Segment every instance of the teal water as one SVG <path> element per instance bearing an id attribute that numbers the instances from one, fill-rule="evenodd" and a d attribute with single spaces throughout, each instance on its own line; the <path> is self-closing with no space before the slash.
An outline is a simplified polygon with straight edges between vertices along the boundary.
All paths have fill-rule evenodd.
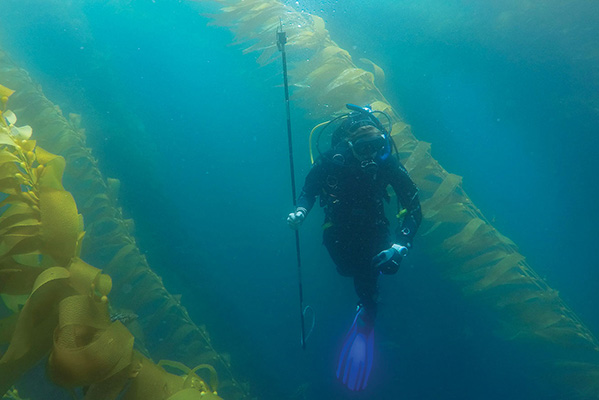
<path id="1" fill-rule="evenodd" d="M 216 4 L 168 1 L 3 1 L 0 44 L 43 85 L 45 94 L 66 112 L 82 113 L 88 140 L 105 174 L 122 180 L 121 201 L 126 214 L 135 219 L 139 244 L 171 293 L 181 293 L 192 318 L 206 324 L 217 348 L 232 354 L 234 371 L 251 382 L 255 395 L 265 399 L 341 398 L 412 399 L 551 399 L 532 371 L 538 354 L 493 339 L 487 319 L 436 276 L 417 247 L 398 274 L 381 281 L 382 302 L 377 330 L 377 362 L 369 388 L 365 393 L 348 395 L 332 375 L 339 342 L 351 320 L 355 299 L 351 282 L 337 275 L 320 241 L 322 212 L 317 209 L 302 228 L 305 301 L 317 311 L 316 327 L 305 352 L 300 349 L 294 242 L 284 220 L 291 207 L 284 108 L 279 62 L 258 69 L 254 54 L 243 55 L 227 29 L 206 26 L 209 19 L 202 14 L 217 11 Z M 599 114 L 599 62 L 599 6 L 593 2 L 536 2 L 402 1 L 361 2 L 350 0 L 288 2 L 324 18 L 333 39 L 357 58 L 367 57 L 384 68 L 387 76 L 385 95 L 405 118 L 418 138 L 432 143 L 433 155 L 448 171 L 464 176 L 464 189 L 499 230 L 516 242 L 535 270 L 547 280 L 595 333 L 599 332 L 599 318 L 594 308 L 599 287 L 596 185 Z M 302 119 L 302 110 L 293 110 L 298 183 L 309 170 L 306 136 L 313 122 Z"/>

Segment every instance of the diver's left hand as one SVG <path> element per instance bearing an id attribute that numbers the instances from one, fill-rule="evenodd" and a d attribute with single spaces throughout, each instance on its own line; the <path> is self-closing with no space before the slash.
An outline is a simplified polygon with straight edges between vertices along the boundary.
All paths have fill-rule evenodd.
<path id="1" fill-rule="evenodd" d="M 372 260 L 372 264 L 374 269 L 378 271 L 382 274 L 395 274 L 398 270 L 401 262 L 403 258 L 408 252 L 408 248 L 404 246 L 396 244 L 393 244 L 393 246 L 387 250 L 385 250 L 376 255 Z"/>

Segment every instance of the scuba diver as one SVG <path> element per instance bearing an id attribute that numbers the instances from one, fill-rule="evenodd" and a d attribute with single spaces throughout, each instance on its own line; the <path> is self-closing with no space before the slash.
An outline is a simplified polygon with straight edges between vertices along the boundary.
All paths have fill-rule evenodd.
<path id="1" fill-rule="evenodd" d="M 418 190 L 397 157 L 392 155 L 394 144 L 389 132 L 375 115 L 384 113 L 348 103 L 350 112 L 318 126 L 324 125 L 316 141 L 320 155 L 307 175 L 303 189 L 298 199 L 296 210 L 288 215 L 287 222 L 292 229 L 298 229 L 312 208 L 318 195 L 325 214 L 323 241 L 341 276 L 353 277 L 355 290 L 359 298 L 356 315 L 344 342 L 339 359 L 336 375 L 351 390 L 361 390 L 365 388 L 371 371 L 373 358 L 374 326 L 377 310 L 377 279 L 382 274 L 396 274 L 401 262 L 412 246 L 412 242 L 422 218 Z M 384 203 L 391 200 L 386 188 L 390 185 L 394 189 L 400 210 L 397 215 L 399 221 L 394 240 L 390 235 L 389 222 L 385 215 Z M 322 132 L 334 122 L 339 123 L 332 135 L 330 150 L 321 154 L 318 145 Z"/>

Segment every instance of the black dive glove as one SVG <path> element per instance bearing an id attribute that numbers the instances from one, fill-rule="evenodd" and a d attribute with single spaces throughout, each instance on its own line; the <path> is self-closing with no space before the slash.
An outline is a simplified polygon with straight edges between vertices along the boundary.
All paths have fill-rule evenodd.
<path id="1" fill-rule="evenodd" d="M 397 244 L 393 244 L 392 247 L 377 254 L 372 260 L 373 268 L 381 274 L 395 274 L 398 270 L 401 262 L 403 258 L 408 252 L 408 247 Z"/>

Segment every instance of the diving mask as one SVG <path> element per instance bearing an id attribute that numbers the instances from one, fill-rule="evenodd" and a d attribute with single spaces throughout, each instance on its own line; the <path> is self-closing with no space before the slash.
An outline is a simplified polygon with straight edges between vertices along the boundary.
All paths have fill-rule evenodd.
<path id="1" fill-rule="evenodd" d="M 374 135 L 364 136 L 354 141 L 348 141 L 354 155 L 357 159 L 361 161 L 368 160 L 373 160 L 380 155 L 387 145 L 387 140 L 384 135 Z"/>

